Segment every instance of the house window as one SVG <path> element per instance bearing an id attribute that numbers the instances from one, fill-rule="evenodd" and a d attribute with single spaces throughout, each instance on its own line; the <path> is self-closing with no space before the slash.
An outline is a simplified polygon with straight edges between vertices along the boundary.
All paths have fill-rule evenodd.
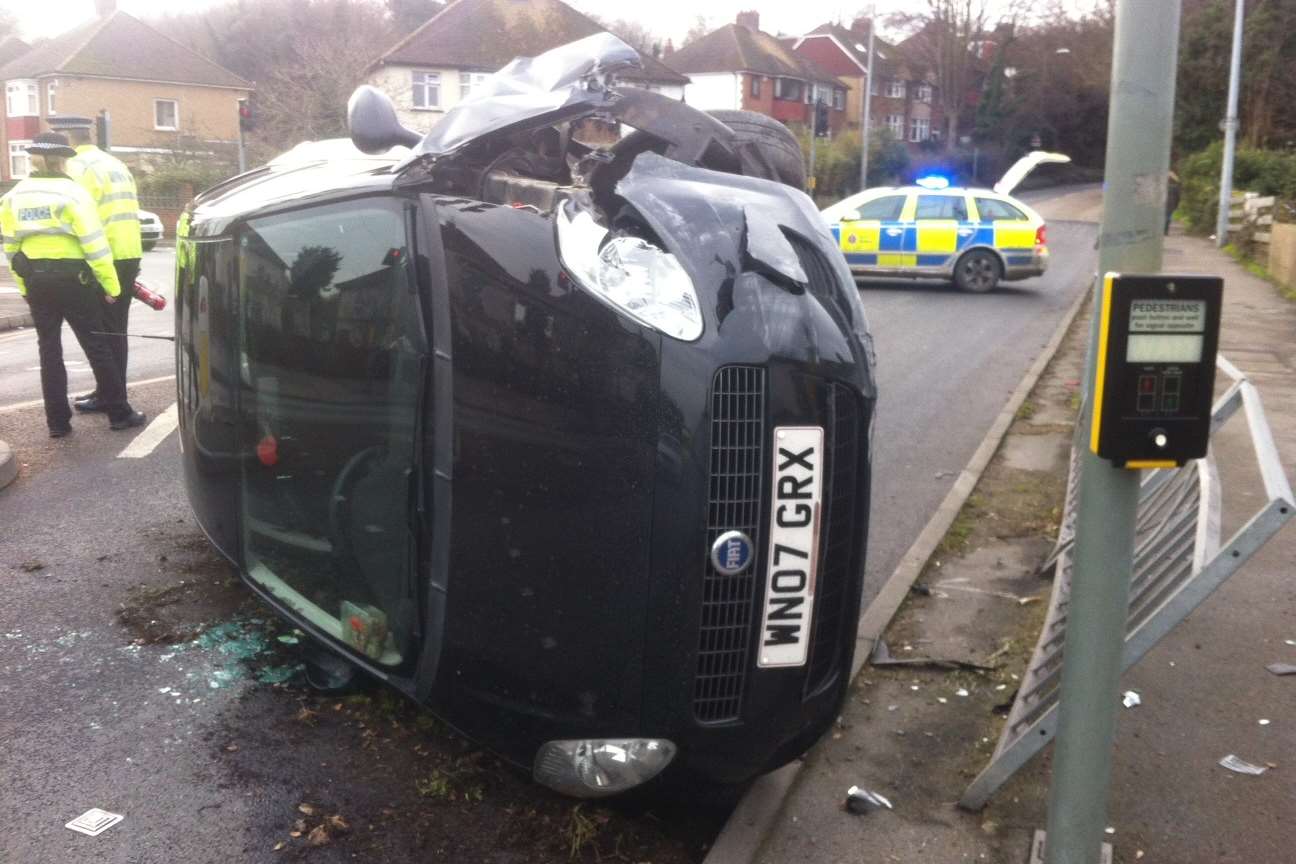
<path id="1" fill-rule="evenodd" d="M 845 110 L 846 92 L 844 89 L 834 87 L 832 103 L 835 110 Z"/>
<path id="2" fill-rule="evenodd" d="M 917 86 L 917 93 L 916 97 L 918 101 L 926 103 L 931 103 L 933 94 L 932 87 L 928 84 L 924 83 Z"/>
<path id="3" fill-rule="evenodd" d="M 27 177 L 30 173 L 30 157 L 25 148 L 30 145 L 32 141 L 10 141 L 9 146 L 9 171 L 11 179 L 19 179 Z"/>
<path id="4" fill-rule="evenodd" d="M 890 80 L 886 82 L 886 90 L 885 95 L 889 98 L 897 98 L 901 99 L 905 98 L 906 92 L 906 86 L 904 80 Z"/>
<path id="5" fill-rule="evenodd" d="M 412 106 L 417 109 L 435 109 L 440 107 L 440 74 L 436 72 L 420 71 L 413 71 L 412 76 Z"/>
<path id="6" fill-rule="evenodd" d="M 779 100 L 796 101 L 802 100 L 803 90 L 802 82 L 795 79 L 783 78 L 776 78 L 775 83 L 774 98 Z"/>
<path id="7" fill-rule="evenodd" d="M 921 142 L 930 139 L 930 118 L 910 118 L 909 140 L 912 142 Z"/>
<path id="8" fill-rule="evenodd" d="M 889 131 L 898 139 L 903 140 L 904 134 L 904 116 L 899 114 L 891 114 L 886 116 L 886 125 Z"/>
<path id="9" fill-rule="evenodd" d="M 459 77 L 460 95 L 460 100 L 467 99 L 470 95 L 474 87 L 481 85 L 488 76 L 486 73 L 475 73 L 461 72 Z"/>
<path id="10" fill-rule="evenodd" d="M 8 117 L 39 116 L 39 98 L 38 84 L 34 81 L 10 81 L 6 86 L 6 109 Z"/>
<path id="11" fill-rule="evenodd" d="M 47 115 L 56 115 L 56 83 L 52 81 L 47 84 Z"/>
<path id="12" fill-rule="evenodd" d="M 753 98 L 761 98 L 761 77 L 756 75 L 750 75 L 750 93 Z"/>
<path id="13" fill-rule="evenodd" d="M 178 129 L 178 104 L 176 100 L 164 99 L 154 99 L 155 123 L 153 127 L 157 130 L 174 131 Z"/>

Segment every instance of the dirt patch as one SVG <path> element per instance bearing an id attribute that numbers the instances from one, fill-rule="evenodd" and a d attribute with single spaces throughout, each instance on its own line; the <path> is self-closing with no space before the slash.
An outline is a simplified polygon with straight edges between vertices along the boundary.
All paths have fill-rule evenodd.
<path id="1" fill-rule="evenodd" d="M 726 814 L 676 803 L 582 802 L 559 797 L 538 786 L 524 773 L 456 734 L 433 714 L 389 690 L 376 688 L 341 698 L 322 696 L 292 685 L 250 689 L 225 719 L 223 737 L 212 740 L 213 756 L 241 787 L 260 789 L 279 804 L 265 811 L 263 824 L 248 826 L 249 834 L 285 857 L 318 861 L 435 860 L 485 862 L 648 862 L 674 864 L 700 861 Z M 322 820 L 337 815 L 350 827 L 346 832 L 316 831 Z M 303 815 L 302 802 L 313 812 Z"/>
<path id="2" fill-rule="evenodd" d="M 243 586 L 231 565 L 220 556 L 200 534 L 189 530 L 176 537 L 170 527 L 153 526 L 142 530 L 140 534 L 158 541 L 163 550 L 156 555 L 156 578 L 130 586 L 115 613 L 117 620 L 137 644 L 174 644 L 192 641 L 212 627 L 249 613 L 258 607 L 250 592 Z M 104 566 L 112 566 L 114 555 L 104 555 L 99 560 Z"/>

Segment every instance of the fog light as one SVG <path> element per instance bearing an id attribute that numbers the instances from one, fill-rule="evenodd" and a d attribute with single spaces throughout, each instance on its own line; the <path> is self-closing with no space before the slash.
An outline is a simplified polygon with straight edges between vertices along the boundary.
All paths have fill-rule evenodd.
<path id="1" fill-rule="evenodd" d="M 661 772 L 674 758 L 678 748 L 669 740 L 632 738 L 628 739 L 563 740 L 546 742 L 538 751 L 532 775 L 536 781 L 560 793 L 576 797 L 597 797 L 619 793 L 643 784 Z"/>

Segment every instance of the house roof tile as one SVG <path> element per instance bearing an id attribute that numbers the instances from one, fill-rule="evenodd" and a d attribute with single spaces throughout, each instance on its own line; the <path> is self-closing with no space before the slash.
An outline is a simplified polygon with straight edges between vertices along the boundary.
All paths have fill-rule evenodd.
<path id="1" fill-rule="evenodd" d="M 162 81 L 251 90 L 252 84 L 219 65 L 164 35 L 125 12 L 117 11 L 110 15 L 90 21 L 44 42 L 0 66 L 0 80 L 31 78 L 54 73 L 131 80 Z"/>
<path id="2" fill-rule="evenodd" d="M 494 72 L 519 55 L 534 55 L 605 30 L 598 23 L 559 0 L 458 0 L 406 36 L 378 58 L 373 65 L 435 66 Z M 642 55 L 643 69 L 623 73 L 622 78 L 662 84 L 684 85 L 688 79 L 652 56 Z"/>
<path id="3" fill-rule="evenodd" d="M 789 77 L 826 82 L 837 82 L 837 77 L 809 59 L 796 54 L 791 45 L 764 32 L 734 23 L 719 28 L 671 54 L 671 63 L 682 72 L 698 74 L 747 71 L 773 76 Z"/>

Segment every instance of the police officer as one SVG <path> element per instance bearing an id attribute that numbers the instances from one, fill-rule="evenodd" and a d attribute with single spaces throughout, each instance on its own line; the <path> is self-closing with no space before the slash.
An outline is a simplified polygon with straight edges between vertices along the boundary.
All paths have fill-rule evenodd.
<path id="1" fill-rule="evenodd" d="M 106 295 L 108 303 L 124 302 L 110 251 L 96 209 L 87 192 L 65 173 L 66 160 L 76 155 L 65 135 L 53 132 L 38 133 L 27 149 L 37 170 L 0 199 L 0 236 L 20 291 L 26 297 L 37 333 L 44 404 L 50 436 L 58 439 L 71 432 L 66 369 L 62 360 L 61 325 L 66 319 L 91 365 L 98 393 L 113 430 L 141 426 L 146 416 L 131 409 L 109 345 L 104 336 L 95 335 L 105 327 L 100 295 Z"/>
<path id="2" fill-rule="evenodd" d="M 142 252 L 136 186 L 130 171 L 121 161 L 98 148 L 92 141 L 93 122 L 90 118 L 68 115 L 50 118 L 48 122 L 52 129 L 66 134 L 77 155 L 67 163 L 67 173 L 82 185 L 95 203 L 105 232 L 122 293 L 118 302 L 105 307 L 106 332 L 126 335 L 134 284 L 139 274 Z M 128 340 L 125 335 L 107 337 L 122 380 L 126 380 Z M 74 407 L 79 411 L 103 411 L 104 407 L 96 392 L 74 399 Z"/>

